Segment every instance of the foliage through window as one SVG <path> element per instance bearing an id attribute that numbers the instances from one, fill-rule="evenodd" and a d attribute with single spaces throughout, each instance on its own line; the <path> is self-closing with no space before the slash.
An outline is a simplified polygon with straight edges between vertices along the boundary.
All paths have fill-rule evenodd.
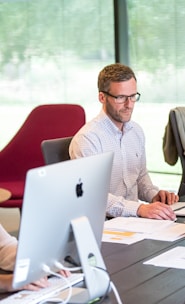
<path id="1" fill-rule="evenodd" d="M 165 127 L 168 121 L 169 110 L 177 106 L 184 106 L 184 87 L 185 65 L 185 42 L 184 38 L 185 16 L 185 2 L 181 0 L 162 1 L 158 0 L 151 1 L 145 0 L 127 0 L 129 35 L 129 43 L 130 65 L 136 72 L 138 80 L 138 90 L 141 94 L 141 101 L 137 104 L 134 115 L 136 120 L 141 124 L 145 132 L 146 137 L 147 157 L 148 169 L 152 171 L 174 173 L 181 173 L 181 167 L 179 163 L 172 167 L 164 162 L 164 158 L 162 148 L 163 138 Z M 167 174 L 163 179 L 168 178 Z"/>
<path id="2" fill-rule="evenodd" d="M 98 106 L 97 93 L 97 76 L 100 69 L 105 65 L 114 62 L 114 39 L 113 0 L 80 0 L 38 0 L 0 0 L 0 96 L 1 122 L 1 128 L 7 131 L 1 138 L 1 148 L 6 142 L 12 136 L 32 108 L 37 105 L 44 103 L 78 103 L 85 107 L 88 115 L 93 113 L 93 107 Z M 9 122 L 11 116 L 11 127 Z"/>

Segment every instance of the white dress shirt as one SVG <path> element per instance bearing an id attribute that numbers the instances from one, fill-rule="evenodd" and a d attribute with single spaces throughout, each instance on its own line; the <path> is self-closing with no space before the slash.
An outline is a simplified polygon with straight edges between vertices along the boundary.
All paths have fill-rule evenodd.
<path id="1" fill-rule="evenodd" d="M 108 196 L 107 212 L 107 216 L 117 217 L 118 216 L 137 216 L 137 210 L 141 203 L 141 201 L 147 202 L 151 202 L 152 198 L 156 195 L 159 190 L 156 186 L 153 185 L 147 171 L 146 166 L 145 143 L 145 138 L 142 128 L 137 123 L 130 121 L 124 124 L 124 132 L 122 133 L 102 110 L 98 116 L 83 126 L 73 138 L 69 150 L 71 159 L 89 156 L 110 151 L 114 151 L 114 156 L 110 187 L 110 192 Z"/>

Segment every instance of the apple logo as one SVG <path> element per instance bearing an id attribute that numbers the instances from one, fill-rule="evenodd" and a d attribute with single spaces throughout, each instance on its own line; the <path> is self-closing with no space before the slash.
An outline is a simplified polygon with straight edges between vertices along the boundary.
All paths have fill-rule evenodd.
<path id="1" fill-rule="evenodd" d="M 76 186 L 76 193 L 77 197 L 81 197 L 83 194 L 83 188 L 82 190 L 83 182 L 82 184 L 81 179 L 79 179 L 79 181 Z"/>

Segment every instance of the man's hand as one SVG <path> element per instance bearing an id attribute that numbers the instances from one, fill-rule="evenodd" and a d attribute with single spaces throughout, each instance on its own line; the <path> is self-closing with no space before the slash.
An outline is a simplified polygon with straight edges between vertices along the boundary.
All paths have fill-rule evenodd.
<path id="1" fill-rule="evenodd" d="M 166 204 L 164 204 L 160 202 L 153 202 L 155 203 L 145 204 L 141 204 L 138 209 L 137 211 L 137 215 L 144 218 L 157 219 L 162 220 L 160 219 L 169 220 L 173 220 L 173 222 L 176 218 L 176 216 L 174 212 L 171 208 L 171 207 Z"/>
<path id="2" fill-rule="evenodd" d="M 157 194 L 157 195 L 154 196 L 152 200 L 152 204 L 154 202 L 159 202 L 170 205 L 179 201 L 179 196 L 172 192 L 169 192 L 164 190 L 160 190 Z"/>

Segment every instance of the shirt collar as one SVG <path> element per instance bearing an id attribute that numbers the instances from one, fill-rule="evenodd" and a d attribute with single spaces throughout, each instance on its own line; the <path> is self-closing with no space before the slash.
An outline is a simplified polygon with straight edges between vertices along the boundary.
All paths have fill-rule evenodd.
<path id="1" fill-rule="evenodd" d="M 114 134 L 122 134 L 122 132 L 120 130 L 112 121 L 104 111 L 103 109 L 101 110 L 99 115 L 102 121 L 104 121 L 104 122 L 110 129 Z M 124 133 L 127 132 L 133 128 L 133 123 L 131 120 L 127 122 L 124 125 Z"/>

